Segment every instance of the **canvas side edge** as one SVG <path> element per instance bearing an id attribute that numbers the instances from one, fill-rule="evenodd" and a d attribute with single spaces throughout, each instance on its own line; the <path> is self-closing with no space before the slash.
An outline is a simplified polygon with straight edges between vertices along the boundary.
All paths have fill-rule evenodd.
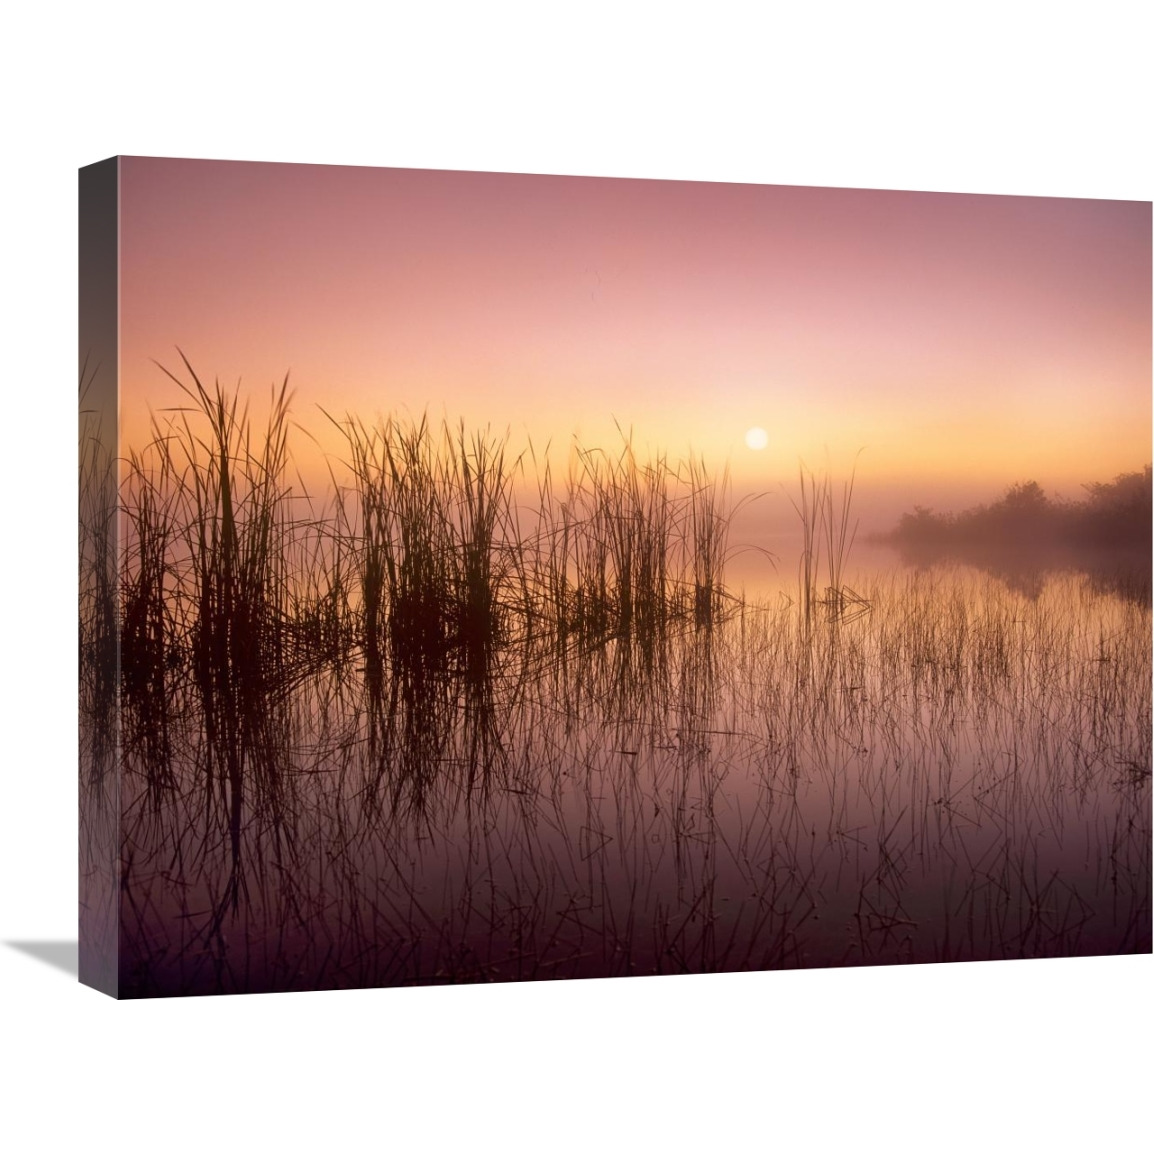
<path id="1" fill-rule="evenodd" d="M 118 995 L 120 868 L 120 715 L 119 559 L 120 555 L 118 398 L 119 312 L 119 159 L 112 158 L 79 169 L 78 267 L 79 279 L 78 322 L 79 385 L 78 444 L 79 844 L 79 981 L 114 997 Z"/>

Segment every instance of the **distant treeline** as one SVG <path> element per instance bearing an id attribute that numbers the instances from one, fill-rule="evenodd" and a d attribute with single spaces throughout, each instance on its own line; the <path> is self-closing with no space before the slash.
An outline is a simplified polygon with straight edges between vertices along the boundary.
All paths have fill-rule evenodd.
<path id="1" fill-rule="evenodd" d="M 897 527 L 884 537 L 888 542 L 905 549 L 965 555 L 994 549 L 1111 550 L 1150 550 L 1152 527 L 1152 471 L 1149 465 L 1142 471 L 1118 475 L 1113 481 L 1087 484 L 1083 500 L 1050 499 L 1034 480 L 1011 486 L 1000 500 L 955 513 L 937 513 L 920 505 L 902 516 Z"/>

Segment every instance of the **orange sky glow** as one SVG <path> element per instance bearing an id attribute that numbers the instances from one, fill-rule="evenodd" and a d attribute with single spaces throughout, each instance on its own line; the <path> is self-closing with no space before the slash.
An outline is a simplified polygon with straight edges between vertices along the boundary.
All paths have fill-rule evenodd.
<path id="1" fill-rule="evenodd" d="M 296 417 L 331 454 L 341 446 L 317 407 L 339 414 L 428 413 L 508 432 L 514 446 L 551 444 L 562 463 L 575 434 L 588 446 L 621 444 L 614 422 L 631 430 L 638 447 L 702 454 L 716 470 L 728 463 L 735 493 L 791 486 L 800 460 L 845 474 L 857 455 L 860 499 L 882 519 L 918 503 L 944 508 L 995 498 L 1009 483 L 1035 478 L 1050 492 L 1076 497 L 1082 484 L 1143 467 L 1151 458 L 1151 207 L 1149 203 L 157 159 L 121 158 L 121 425 L 124 444 L 139 448 L 148 438 L 148 412 L 180 403 L 179 393 L 154 360 L 179 373 L 178 345 L 203 379 L 242 384 L 256 408 L 288 371 Z M 294 449 L 305 477 L 324 475 L 318 449 L 299 436 Z M 751 426 L 769 433 L 764 451 L 745 446 Z"/>

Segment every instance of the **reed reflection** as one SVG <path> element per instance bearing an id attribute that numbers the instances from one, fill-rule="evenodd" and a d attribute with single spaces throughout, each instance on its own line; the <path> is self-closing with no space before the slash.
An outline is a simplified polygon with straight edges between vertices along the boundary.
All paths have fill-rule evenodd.
<path id="1" fill-rule="evenodd" d="M 186 363 L 181 411 L 157 415 L 151 443 L 128 460 L 121 500 L 127 528 L 119 598 L 123 662 L 122 989 L 128 996 L 1137 951 L 1150 948 L 1150 606 L 1068 573 L 1017 590 L 969 568 L 879 575 L 855 592 L 846 585 L 847 509 L 825 482 L 803 483 L 799 508 L 815 548 L 796 600 L 755 603 L 726 587 L 727 487 L 699 462 L 640 461 L 627 437 L 616 452 L 577 450 L 563 486 L 539 476 L 536 508 L 517 504 L 532 456 L 513 457 L 504 438 L 419 422 L 335 420 L 347 446 L 326 505 L 292 480 L 287 384 L 258 436 L 236 397 L 201 383 Z M 82 707 L 95 734 L 101 706 L 99 577 L 90 560 L 80 639 L 88 661 Z M 837 555 L 816 563 L 819 540 Z"/>

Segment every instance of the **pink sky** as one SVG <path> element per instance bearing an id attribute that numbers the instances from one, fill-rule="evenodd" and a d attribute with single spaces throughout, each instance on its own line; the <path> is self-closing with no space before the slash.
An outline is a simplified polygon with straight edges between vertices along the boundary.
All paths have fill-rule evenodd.
<path id="1" fill-rule="evenodd" d="M 1082 483 L 1142 467 L 1151 457 L 1151 209 L 1148 203 L 129 158 L 121 159 L 122 423 L 128 445 L 144 440 L 148 410 L 179 402 L 153 358 L 176 370 L 178 344 L 203 378 L 242 383 L 258 398 L 290 371 L 297 419 L 333 447 L 316 406 L 366 417 L 406 409 L 510 430 L 513 442 L 615 444 L 614 418 L 633 429 L 636 441 L 679 455 L 692 448 L 717 467 L 729 461 L 737 489 L 778 490 L 795 478 L 799 459 L 845 471 L 859 448 L 862 495 L 886 513 L 917 501 L 942 507 L 995 496 L 1011 482 L 1030 478 L 1073 497 Z M 753 453 L 742 440 L 751 425 L 768 430 L 769 448 Z"/>

